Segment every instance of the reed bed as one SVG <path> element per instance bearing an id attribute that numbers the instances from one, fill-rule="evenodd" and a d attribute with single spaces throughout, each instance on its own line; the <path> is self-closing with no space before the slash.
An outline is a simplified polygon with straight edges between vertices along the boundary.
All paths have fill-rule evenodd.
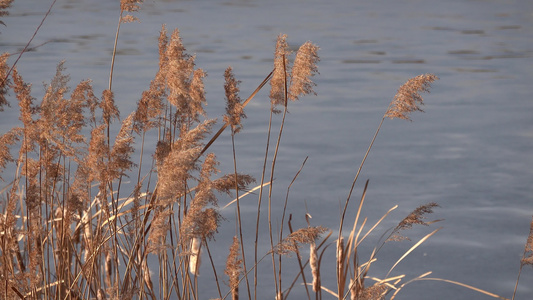
<path id="1" fill-rule="evenodd" d="M 286 35 L 279 35 L 275 47 L 272 70 L 247 99 L 240 98 L 240 83 L 229 66 L 224 74 L 225 82 L 226 113 L 219 123 L 207 117 L 204 108 L 206 101 L 203 82 L 206 72 L 195 65 L 195 57 L 187 53 L 177 29 L 170 32 L 163 25 L 159 37 L 159 69 L 138 101 L 135 111 L 122 117 L 114 101 L 113 68 L 120 28 L 125 23 L 133 21 L 142 1 L 122 0 L 111 64 L 108 89 L 95 92 L 89 79 L 71 87 L 63 62 L 59 63 L 42 99 L 38 102 L 16 67 L 7 65 L 7 52 L 0 57 L 0 111 L 16 99 L 20 110 L 19 125 L 0 135 L 0 163 L 2 180 L 0 226 L 0 294 L 2 299 L 202 299 L 209 297 L 238 299 L 291 298 L 291 292 L 298 289 L 309 299 L 393 299 L 412 281 L 437 280 L 463 286 L 492 297 L 506 298 L 457 282 L 429 277 L 431 271 L 410 279 L 403 275 L 391 275 L 399 263 L 420 245 L 441 229 L 436 228 L 416 242 L 405 252 L 382 278 L 377 278 L 371 271 L 380 251 L 387 243 L 408 239 L 403 233 L 415 225 L 429 226 L 440 220 L 428 221 L 427 217 L 439 204 L 432 203 L 423 204 L 385 233 L 368 258 L 359 254 L 360 247 L 397 205 L 372 224 L 361 213 L 369 183 L 364 184 L 358 203 L 352 204 L 352 196 L 361 170 L 386 118 L 410 120 L 410 113 L 422 110 L 422 95 L 438 77 L 432 74 L 423 74 L 410 79 L 400 87 L 387 108 L 355 175 L 339 219 L 338 232 L 313 223 L 308 213 L 306 228 L 293 228 L 290 215 L 272 216 L 274 178 L 276 162 L 288 107 L 294 101 L 315 93 L 313 78 L 318 73 L 319 47 L 311 42 L 304 43 L 294 54 L 289 48 Z M 261 178 L 257 179 L 240 172 L 235 147 L 245 114 L 244 107 L 270 83 L 270 118 L 264 156 L 264 165 Z M 233 148 L 233 173 L 219 175 L 217 158 L 209 149 L 225 130 L 230 131 Z M 217 269 L 212 251 L 219 226 L 235 226 L 236 230 L 227 257 L 224 270 Z M 216 295 L 204 295 L 198 279 L 201 264 L 210 264 Z M 222 221 L 218 199 L 221 194 L 234 196 L 235 220 Z M 251 217 L 242 215 L 240 199 L 253 191 L 257 193 L 257 213 Z M 533 223 L 520 266 L 533 265 Z M 268 292 L 258 288 L 259 273 L 272 272 L 272 287 Z M 322 286 L 324 270 L 335 270 L 336 286 Z M 255 225 L 255 240 L 244 239 L 242 228 Z M 353 220 L 344 219 L 349 205 L 355 205 L 357 213 Z M 287 259 L 297 260 L 297 271 L 284 269 Z M 141 169 L 146 152 L 151 154 L 151 169 Z M 258 249 L 259 238 L 269 239 L 270 249 Z M 0 1 L 0 16 L 5 15 L 11 1 Z M 144 144 L 147 135 L 158 137 L 156 146 Z M 336 257 L 334 266 L 323 265 L 324 257 Z M 268 218 L 267 225 L 260 223 L 260 215 L 266 211 Z M 345 222 L 350 222 L 351 229 L 345 234 Z M 289 201 L 290 182 L 284 205 Z"/>

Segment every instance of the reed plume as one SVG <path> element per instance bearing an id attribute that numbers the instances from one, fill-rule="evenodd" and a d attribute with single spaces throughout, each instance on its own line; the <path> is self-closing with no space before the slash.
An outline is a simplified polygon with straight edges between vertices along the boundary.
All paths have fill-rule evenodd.
<path id="1" fill-rule="evenodd" d="M 109 126 L 112 121 L 116 119 L 117 120 L 119 120 L 119 111 L 115 104 L 114 98 L 114 94 L 111 90 L 107 89 L 103 91 L 102 96 L 102 100 L 99 104 L 99 105 L 102 110 L 103 119 L 107 127 L 108 126 Z"/>
<path id="2" fill-rule="evenodd" d="M 180 196 L 185 195 L 186 189 L 184 184 L 192 176 L 190 172 L 198 169 L 197 160 L 202 149 L 201 141 L 210 130 L 215 120 L 206 120 L 193 129 L 187 132 L 171 146 L 162 144 L 157 146 L 166 148 L 158 151 L 163 151 L 162 156 L 164 157 L 159 173 L 159 183 L 160 187 L 158 200 L 160 205 L 164 205 L 172 202 Z M 165 157 L 166 150 L 168 152 Z"/>
<path id="3" fill-rule="evenodd" d="M 285 105 L 286 94 L 287 90 L 287 75 L 290 71 L 288 57 L 291 52 L 288 45 L 287 40 L 287 35 L 283 34 L 280 34 L 277 39 L 275 51 L 274 56 L 274 69 L 270 83 L 271 87 L 270 96 L 271 102 L 273 107 L 280 105 Z"/>
<path id="4" fill-rule="evenodd" d="M 321 234 L 327 231 L 327 228 L 320 226 L 311 227 L 301 228 L 293 232 L 286 237 L 277 245 L 276 245 L 272 251 L 277 254 L 284 255 L 288 255 L 291 253 L 298 251 L 302 244 L 309 244 L 315 242 L 316 239 L 320 237 Z"/>
<path id="5" fill-rule="evenodd" d="M 521 260 L 521 264 L 524 265 L 529 265 L 533 266 L 533 219 L 530 225 L 530 231 L 525 245 L 524 254 Z"/>
<path id="6" fill-rule="evenodd" d="M 195 195 L 184 218 L 183 223 L 180 229 L 180 236 L 185 240 L 196 238 L 213 238 L 214 234 L 217 232 L 221 217 L 216 208 L 218 207 L 217 199 L 213 191 L 212 181 L 210 180 L 211 175 L 217 172 L 216 166 L 218 163 L 214 154 L 210 153 L 206 158 L 202 166 L 200 174 L 200 179 L 197 186 Z"/>
<path id="7" fill-rule="evenodd" d="M 533 266 L 533 218 L 530 224 L 530 229 L 528 237 L 525 245 L 523 254 L 521 259 L 515 286 L 512 297 L 512 300 L 514 300 L 517 291 L 520 278 L 523 267 L 528 265 Z"/>
<path id="8" fill-rule="evenodd" d="M 419 107 L 424 104 L 420 92 L 430 92 L 431 83 L 438 79 L 438 77 L 432 74 L 423 74 L 410 79 L 399 88 L 384 117 L 392 118 L 390 119 L 396 118 L 408 120 L 411 120 L 409 116 L 411 112 L 418 111 L 424 111 Z"/>
<path id="9" fill-rule="evenodd" d="M 0 0 L 0 17 L 8 15 L 10 13 L 5 9 L 9 8 L 14 0 Z M 5 25 L 4 23 L 0 21 L 0 24 Z"/>
<path id="10" fill-rule="evenodd" d="M 228 276 L 229 280 L 228 284 L 231 290 L 233 300 L 237 300 L 239 297 L 239 277 L 242 271 L 242 259 L 240 253 L 240 246 L 238 237 L 234 236 L 233 238 L 233 242 L 230 248 L 229 254 L 226 261 L 226 267 L 224 273 Z"/>
<path id="11" fill-rule="evenodd" d="M 31 84 L 25 83 L 22 77 L 18 72 L 16 68 L 14 68 L 12 78 L 13 76 L 13 83 L 12 87 L 15 93 L 16 93 L 16 97 L 19 103 L 20 112 L 19 116 L 19 120 L 21 120 L 24 126 L 25 136 L 31 139 L 36 139 L 35 132 L 36 129 L 34 125 L 34 117 L 39 110 L 38 106 L 34 104 L 34 99 L 31 95 Z"/>
<path id="12" fill-rule="evenodd" d="M 14 160 L 9 150 L 9 146 L 13 145 L 19 141 L 21 133 L 21 128 L 14 127 L 10 130 L 4 134 L 0 135 L 0 174 L 1 174 L 6 167 L 7 163 L 15 161 Z M 0 181 L 5 180 L 0 176 Z"/>
<path id="13" fill-rule="evenodd" d="M 131 157 L 135 149 L 133 147 L 134 139 L 131 134 L 133 130 L 133 121 L 135 113 L 131 113 L 128 117 L 123 120 L 121 127 L 113 145 L 111 149 L 109 167 L 109 175 L 110 179 L 117 179 L 121 176 L 127 175 L 127 171 L 136 165 L 132 162 Z"/>
<path id="14" fill-rule="evenodd" d="M 238 190 L 244 190 L 251 183 L 257 181 L 253 177 L 247 174 L 242 174 L 238 173 L 237 175 L 233 174 L 226 174 L 221 177 L 214 180 L 212 184 L 213 184 L 213 188 L 220 192 L 225 193 L 231 196 L 231 190 L 236 189 L 236 185 Z"/>
<path id="15" fill-rule="evenodd" d="M 6 94 L 7 94 L 10 82 L 8 77 L 9 67 L 7 63 L 7 59 L 9 58 L 9 53 L 3 53 L 0 57 L 0 108 L 0 112 L 4 110 L 3 106 L 9 106 L 9 103 L 6 98 Z M 0 4 L 0 16 L 2 16 L 2 8 Z"/>
<path id="16" fill-rule="evenodd" d="M 317 54 L 319 47 L 308 41 L 305 43 L 298 49 L 291 74 L 291 84 L 288 92 L 290 100 L 298 100 L 300 96 L 311 94 L 316 94 L 312 88 L 317 85 L 311 79 L 314 75 L 318 73 L 317 63 L 320 60 L 318 54 Z"/>
<path id="17" fill-rule="evenodd" d="M 241 118 L 247 118 L 243 111 L 243 106 L 241 102 L 239 95 L 240 90 L 238 86 L 240 81 L 236 80 L 234 76 L 232 68 L 228 67 L 224 74 L 225 82 L 224 86 L 226 98 L 226 113 L 224 116 L 224 121 L 232 126 L 232 132 L 236 133 L 239 132 L 242 127 Z"/>
<path id="18" fill-rule="evenodd" d="M 392 241 L 409 240 L 409 238 L 401 235 L 400 232 L 408 229 L 412 228 L 413 225 L 418 224 L 426 226 L 434 222 L 428 222 L 424 221 L 425 215 L 433 213 L 433 209 L 440 206 L 436 203 L 432 202 L 427 204 L 419 206 L 414 210 L 406 217 L 394 228 L 393 232 L 389 238 L 388 237 L 388 241 Z"/>
<path id="19" fill-rule="evenodd" d="M 120 2 L 121 14 L 121 22 L 123 23 L 127 23 L 137 21 L 139 19 L 131 15 L 124 15 L 121 13 L 126 12 L 135 12 L 139 11 L 140 7 L 140 5 L 145 1 L 141 0 L 121 0 Z"/>

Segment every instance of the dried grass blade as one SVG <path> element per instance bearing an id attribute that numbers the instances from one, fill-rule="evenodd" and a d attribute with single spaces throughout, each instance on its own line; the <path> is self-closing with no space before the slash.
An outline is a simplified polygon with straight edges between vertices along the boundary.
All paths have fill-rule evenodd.
<path id="1" fill-rule="evenodd" d="M 239 200 L 248 195 L 252 193 L 258 189 L 261 189 L 259 188 L 264 187 L 270 184 L 271 183 L 269 180 L 269 182 L 262 184 L 264 185 L 259 185 L 251 189 L 247 192 L 243 194 L 238 197 Z M 224 209 L 228 207 L 232 204 L 236 202 L 237 200 L 237 198 L 231 201 L 223 207 L 220 209 Z"/>
<path id="2" fill-rule="evenodd" d="M 393 295 L 392 295 L 390 300 L 393 300 L 402 288 L 406 286 L 406 285 L 415 281 L 421 280 L 422 278 L 427 276 L 431 274 L 433 272 L 429 271 L 415 278 L 408 281 L 403 284 L 398 288 L 396 290 Z"/>
<path id="3" fill-rule="evenodd" d="M 407 251 L 406 252 L 391 268 L 387 274 L 386 278 L 398 264 L 408 255 L 413 251 L 421 244 L 425 241 L 430 237 L 443 228 L 444 227 L 439 227 L 441 228 L 438 228 L 421 239 Z"/>
<path id="4" fill-rule="evenodd" d="M 388 210 L 376 223 L 373 227 L 369 229 L 369 230 L 358 242 L 356 246 L 357 248 L 361 242 L 380 224 L 390 213 L 398 207 L 398 205 L 395 205 L 395 206 Z"/>
<path id="5" fill-rule="evenodd" d="M 467 288 L 492 297 L 505 300 L 509 300 L 510 299 L 495 294 L 463 283 L 451 280 L 444 279 L 440 278 L 421 278 L 417 280 L 421 280 L 441 281 L 453 284 Z"/>

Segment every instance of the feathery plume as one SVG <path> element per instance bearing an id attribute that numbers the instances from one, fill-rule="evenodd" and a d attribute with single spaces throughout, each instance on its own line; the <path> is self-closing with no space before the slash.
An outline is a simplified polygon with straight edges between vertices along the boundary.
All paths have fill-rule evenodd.
<path id="1" fill-rule="evenodd" d="M 176 198 L 184 193 L 184 183 L 191 177 L 190 172 L 197 169 L 197 161 L 202 148 L 200 141 L 205 137 L 214 123 L 214 120 L 206 120 L 195 128 L 189 131 L 174 143 L 170 150 L 164 159 L 159 170 L 159 184 L 160 182 L 159 199 L 162 201 L 161 204 L 167 204 L 171 202 Z M 161 157 L 165 155 L 166 148 L 159 150 Z"/>
<path id="2" fill-rule="evenodd" d="M 432 82 L 439 78 L 433 74 L 423 74 L 410 79 L 399 88 L 386 113 L 385 117 L 411 120 L 409 116 L 411 112 L 418 111 L 423 111 L 420 107 L 423 103 L 423 99 L 419 92 L 428 92 Z"/>
<path id="3" fill-rule="evenodd" d="M 72 157 L 77 160 L 77 155 L 79 154 L 78 145 L 85 142 L 85 138 L 81 132 L 86 123 L 84 113 L 84 109 L 93 100 L 89 98 L 92 94 L 92 90 L 88 81 L 82 81 L 76 88 L 72 94 L 70 99 L 66 99 L 65 96 L 69 89 L 67 86 L 69 79 L 69 75 L 62 74 L 65 69 L 64 62 L 60 62 L 57 67 L 56 74 L 48 86 L 40 108 L 40 113 L 39 126 L 41 130 L 41 138 L 45 138 L 49 143 L 53 142 L 64 155 Z"/>
<path id="4" fill-rule="evenodd" d="M 226 93 L 226 113 L 224 116 L 224 122 L 230 125 L 234 133 L 239 132 L 242 127 L 241 118 L 247 118 L 243 111 L 243 107 L 239 95 L 239 86 L 240 80 L 236 80 L 231 67 L 228 67 L 224 73 L 224 77 L 225 81 L 224 85 L 224 89 Z"/>
<path id="5" fill-rule="evenodd" d="M 120 2 L 121 6 L 121 10 L 124 11 L 131 12 L 135 12 L 139 10 L 139 4 L 143 3 L 143 0 L 121 0 Z"/>
<path id="6" fill-rule="evenodd" d="M 193 71 L 192 78 L 189 89 L 189 96 L 190 98 L 189 105 L 194 116 L 194 121 L 199 122 L 198 115 L 207 116 L 202 106 L 207 103 L 205 96 L 204 85 L 203 80 L 208 74 L 201 69 L 197 69 Z"/>
<path id="7" fill-rule="evenodd" d="M 235 179 L 235 173 L 230 173 L 232 174 L 227 174 L 213 181 L 213 188 L 218 191 L 231 195 L 231 190 L 235 189 L 235 182 L 237 182 L 237 186 L 239 190 L 245 190 L 249 184 L 256 181 L 251 175 L 237 173 L 237 179 Z"/>
<path id="8" fill-rule="evenodd" d="M 10 83 L 8 76 L 9 67 L 7 64 L 7 60 L 9 57 L 9 53 L 6 52 L 1 55 L 0 56 L 0 111 L 4 111 L 3 106 L 9 106 L 9 104 L 5 97 L 5 96 L 8 92 L 8 87 Z M 0 17 L 2 14 L 2 8 L 0 4 Z"/>
<path id="9" fill-rule="evenodd" d="M 319 72 L 316 63 L 320 60 L 317 54 L 319 47 L 308 41 L 301 46 L 297 52 L 291 75 L 291 83 L 289 91 L 289 99 L 294 100 L 298 100 L 300 95 L 315 94 L 313 87 L 317 85 L 310 78 Z"/>
<path id="10" fill-rule="evenodd" d="M 146 131 L 159 125 L 161 121 L 157 118 L 162 114 L 164 107 L 162 100 L 165 93 L 163 84 L 156 79 L 151 81 L 149 90 L 143 91 L 141 100 L 137 103 L 137 109 L 135 110 L 134 123 L 134 127 L 135 132 L 139 134 L 144 131 Z"/>
<path id="11" fill-rule="evenodd" d="M 230 247 L 230 251 L 226 263 L 225 273 L 229 278 L 229 286 L 231 290 L 232 294 L 232 299 L 237 300 L 239 293 L 239 277 L 242 271 L 242 259 L 240 253 L 240 248 L 239 239 L 234 235 L 232 244 Z"/>
<path id="12" fill-rule="evenodd" d="M 9 8 L 13 0 L 1 0 L 0 3 L 0 16 L 4 16 L 9 14 L 9 12 L 4 10 L 8 8 Z"/>
<path id="13" fill-rule="evenodd" d="M 10 130 L 6 133 L 0 136 L 0 174 L 2 173 L 1 171 L 6 167 L 7 163 L 13 161 L 13 158 L 9 150 L 9 146 L 14 144 L 18 141 L 21 134 L 21 128 L 15 127 Z M 0 175 L 0 180 L 3 180 L 1 176 Z"/>
<path id="14" fill-rule="evenodd" d="M 142 4 L 144 0 L 122 0 L 120 1 L 121 9 L 121 16 L 123 12 L 137 12 L 140 8 L 140 4 Z M 131 15 L 123 15 L 120 21 L 123 23 L 127 23 L 135 21 L 139 21 L 137 20 L 139 19 Z"/>
<path id="15" fill-rule="evenodd" d="M 525 247 L 523 258 L 521 260 L 521 264 L 524 265 L 529 265 L 533 266 L 533 219 L 530 225 L 530 230 Z"/>
<path id="16" fill-rule="evenodd" d="M 119 111 L 115 104 L 114 99 L 114 94 L 111 90 L 107 89 L 103 91 L 102 96 L 102 100 L 99 105 L 102 110 L 103 114 L 103 118 L 107 126 L 108 125 L 109 126 L 113 119 L 119 119 Z"/>
<path id="17" fill-rule="evenodd" d="M 236 80 L 231 67 L 227 67 L 224 74 L 225 82 L 224 86 L 226 98 L 226 115 L 224 115 L 224 121 L 231 126 L 234 133 L 239 132 L 242 127 L 241 118 L 247 118 L 243 111 L 243 107 L 239 95 L 240 90 L 238 86 L 240 83 L 240 81 Z"/>
<path id="18" fill-rule="evenodd" d="M 166 52 L 168 43 L 168 38 L 167 33 L 166 26 L 163 24 L 161 29 L 159 38 L 158 39 L 159 59 L 159 70 L 158 75 L 161 75 L 167 60 Z"/>
<path id="19" fill-rule="evenodd" d="M 327 228 L 320 226 L 313 227 L 301 228 L 293 232 L 288 236 L 281 241 L 278 245 L 276 245 L 272 251 L 277 254 L 284 255 L 288 255 L 293 252 L 296 252 L 301 245 L 302 244 L 308 244 L 313 242 L 323 233 L 328 230 Z"/>
<path id="20" fill-rule="evenodd" d="M 373 285 L 365 288 L 360 292 L 359 297 L 353 298 L 350 299 L 355 300 L 353 299 L 361 300 L 384 300 L 385 298 L 385 293 L 387 290 L 387 286 L 384 284 L 381 284 L 377 283 Z"/>
<path id="21" fill-rule="evenodd" d="M 74 90 L 71 95 L 71 101 L 76 103 L 80 103 L 80 106 L 87 107 L 90 109 L 91 115 L 90 120 L 94 125 L 96 122 L 95 111 L 99 104 L 99 99 L 95 95 L 93 89 L 91 85 L 91 80 L 84 80 L 79 83 Z"/>
<path id="22" fill-rule="evenodd" d="M 170 40 L 166 48 L 166 68 L 164 66 L 167 84 L 170 91 L 168 98 L 169 102 L 181 111 L 180 114 L 184 114 L 188 112 L 188 98 L 190 81 L 190 77 L 194 69 L 194 57 L 192 57 L 185 52 L 185 48 L 179 35 L 179 30 L 175 29 L 171 35 Z"/>
<path id="23" fill-rule="evenodd" d="M 169 216 L 173 214 L 173 210 L 169 209 L 163 210 L 156 210 L 156 211 L 152 220 L 151 223 L 150 233 L 147 239 L 147 252 L 152 253 L 164 251 L 166 250 L 166 237 L 167 233 L 170 228 Z"/>
<path id="24" fill-rule="evenodd" d="M 33 116 L 39 109 L 33 103 L 35 99 L 31 95 L 31 85 L 24 82 L 22 77 L 19 74 L 17 68 L 14 68 L 12 78 L 13 76 L 13 90 L 15 91 L 17 99 L 19 102 L 20 111 L 20 115 L 19 119 L 23 122 L 25 128 L 27 129 L 31 128 L 34 123 Z"/>
<path id="25" fill-rule="evenodd" d="M 412 228 L 413 224 L 418 224 L 428 226 L 429 224 L 423 220 L 426 214 L 433 213 L 433 209 L 440 206 L 436 203 L 432 202 L 427 204 L 419 206 L 400 222 L 395 228 L 392 235 L 386 241 L 394 241 L 409 240 L 409 238 L 404 236 L 400 235 L 400 231 L 406 230 Z"/>
<path id="26" fill-rule="evenodd" d="M 274 70 L 270 82 L 271 86 L 270 97 L 273 108 L 278 105 L 284 105 L 285 103 L 286 86 L 287 80 L 287 75 L 289 71 L 289 66 L 288 55 L 291 53 L 288 45 L 286 40 L 288 36 L 284 34 L 280 34 L 277 39 L 276 47 L 274 55 Z M 279 112 L 277 109 L 273 112 Z"/>
<path id="27" fill-rule="evenodd" d="M 217 231 L 220 221 L 222 217 L 216 209 L 217 205 L 217 199 L 213 192 L 212 182 L 210 179 L 211 174 L 218 172 L 216 168 L 217 162 L 214 154 L 210 153 L 207 156 L 202 166 L 200 174 L 200 179 L 196 189 L 196 193 L 185 216 L 180 230 L 180 234 L 184 239 L 196 237 L 207 238 L 211 239 Z M 208 205 L 211 205 L 216 208 L 208 208 Z"/>
<path id="28" fill-rule="evenodd" d="M 105 124 L 102 124 L 91 130 L 91 138 L 89 142 L 89 149 L 84 165 L 90 169 L 88 178 L 88 182 L 96 181 L 101 182 L 107 182 L 107 177 L 106 166 L 103 160 L 104 157 L 108 157 L 108 149 L 106 142 L 106 137 L 104 133 L 106 126 Z"/>
<path id="29" fill-rule="evenodd" d="M 117 136 L 114 144 L 111 150 L 111 159 L 109 165 L 109 175 L 111 179 L 115 179 L 122 175 L 125 175 L 125 172 L 135 165 L 131 160 L 131 155 L 135 150 L 132 145 L 134 140 L 133 136 L 131 134 L 132 130 L 133 120 L 135 113 L 131 113 L 127 118 L 123 120 L 121 128 Z"/>

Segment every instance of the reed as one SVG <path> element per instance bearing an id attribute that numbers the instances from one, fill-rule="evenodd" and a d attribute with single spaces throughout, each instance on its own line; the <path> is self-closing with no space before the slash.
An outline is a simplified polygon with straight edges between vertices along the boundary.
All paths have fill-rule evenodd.
<path id="1" fill-rule="evenodd" d="M 195 57 L 188 54 L 176 29 L 169 35 L 164 25 L 158 38 L 159 68 L 138 102 L 135 110 L 122 119 L 114 100 L 113 79 L 114 61 L 122 24 L 133 21 L 142 1 L 122 0 L 111 63 L 108 87 L 97 96 L 89 80 L 82 81 L 70 92 L 70 78 L 65 72 L 64 62 L 60 62 L 42 100 L 33 99 L 31 89 L 16 68 L 7 64 L 8 53 L 0 55 L 0 111 L 10 104 L 10 92 L 15 96 L 20 110 L 19 125 L 0 135 L 0 178 L 5 185 L 1 188 L 0 241 L 0 294 L 2 299 L 130 299 L 206 299 L 198 278 L 203 262 L 209 261 L 211 266 L 202 268 L 213 275 L 218 298 L 264 298 L 289 299 L 293 290 L 304 289 L 308 299 L 331 296 L 338 299 L 393 299 L 408 283 L 424 280 L 438 280 L 462 286 L 496 298 L 504 298 L 456 281 L 428 277 L 429 271 L 409 280 L 403 275 L 390 275 L 403 259 L 441 229 L 434 229 L 407 249 L 382 279 L 370 274 L 381 249 L 388 243 L 409 239 L 401 233 L 415 225 L 429 226 L 440 220 L 426 221 L 438 204 L 432 203 L 421 205 L 386 233 L 367 259 L 361 258 L 360 247 L 397 205 L 390 209 L 372 225 L 361 214 L 369 184 L 368 180 L 362 191 L 351 230 L 347 234 L 343 229 L 347 211 L 361 170 L 386 118 L 410 120 L 411 112 L 421 111 L 422 95 L 438 77 L 432 74 L 423 74 L 410 79 L 400 87 L 383 116 L 357 171 L 340 215 L 338 236 L 331 229 L 311 224 L 311 214 L 306 211 L 307 227 L 292 229 L 292 215 L 272 216 L 273 192 L 276 165 L 289 104 L 315 92 L 313 78 L 318 72 L 318 46 L 306 41 L 294 54 L 289 49 L 286 34 L 278 37 L 274 53 L 273 69 L 246 100 L 241 100 L 239 84 L 231 67 L 226 69 L 224 90 L 227 106 L 221 124 L 207 117 L 203 107 L 206 103 L 203 80 L 208 73 L 195 66 Z M 269 81 L 271 106 L 262 175 L 258 186 L 250 186 L 256 179 L 240 172 L 235 142 L 236 134 L 243 130 L 244 108 Z M 211 253 L 219 227 L 223 225 L 218 200 L 220 194 L 234 195 L 236 230 L 223 271 L 217 269 L 219 256 Z M 232 133 L 233 173 L 219 175 L 217 157 L 208 150 L 227 127 Z M 256 219 L 247 219 L 242 215 L 240 199 L 254 190 L 259 190 Z M 533 224 L 519 268 L 532 264 Z M 272 290 L 264 291 L 258 285 L 259 275 L 272 271 Z M 265 188 L 268 206 L 267 233 L 260 221 Z M 322 275 L 335 268 L 335 286 L 324 287 Z M 282 266 L 293 253 L 300 268 L 294 273 Z M 255 241 L 245 239 L 242 229 L 255 221 Z M 146 135 L 158 136 L 154 149 L 145 149 Z M 260 253 L 257 240 L 268 237 L 271 247 Z M 142 170 L 146 151 L 152 152 L 151 168 Z M 304 167 L 307 157 L 287 189 L 284 207 L 288 203 L 291 186 Z M 0 4 L 0 16 L 5 15 L 11 2 L 3 0 Z M 328 256 L 336 258 L 333 266 L 325 265 Z M 272 126 L 278 124 L 277 136 L 272 137 Z M 270 257 L 271 266 L 262 262 Z M 214 135 L 211 131 L 216 125 L 219 129 Z"/>

